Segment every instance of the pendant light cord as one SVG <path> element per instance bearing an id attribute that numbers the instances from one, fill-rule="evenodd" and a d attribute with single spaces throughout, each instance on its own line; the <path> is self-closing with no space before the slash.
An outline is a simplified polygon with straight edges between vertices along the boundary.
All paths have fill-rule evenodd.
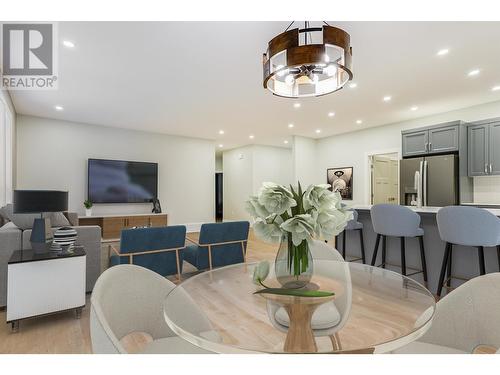
<path id="1" fill-rule="evenodd" d="M 289 30 L 289 29 L 295 22 L 296 21 L 292 21 L 285 30 L 285 32 Z"/>

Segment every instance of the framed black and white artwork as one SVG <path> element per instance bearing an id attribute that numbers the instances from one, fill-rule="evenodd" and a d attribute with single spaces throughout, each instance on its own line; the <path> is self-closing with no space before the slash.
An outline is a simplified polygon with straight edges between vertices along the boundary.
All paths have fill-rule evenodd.
<path id="1" fill-rule="evenodd" d="M 330 190 L 339 192 L 343 200 L 353 200 L 353 167 L 344 167 L 342 168 L 331 168 L 327 169 L 327 182 L 330 186 Z"/>

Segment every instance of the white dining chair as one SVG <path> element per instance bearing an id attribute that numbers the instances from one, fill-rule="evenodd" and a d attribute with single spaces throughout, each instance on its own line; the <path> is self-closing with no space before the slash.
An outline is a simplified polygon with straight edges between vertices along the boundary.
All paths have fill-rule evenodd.
<path id="1" fill-rule="evenodd" d="M 107 270 L 98 278 L 91 296 L 90 328 L 92 347 L 92 352 L 100 354 L 126 354 L 127 351 L 120 340 L 132 333 L 141 332 L 151 336 L 153 340 L 144 347 L 140 354 L 199 354 L 210 353 L 177 336 L 168 326 L 164 318 L 163 305 L 167 294 L 175 287 L 173 283 L 153 271 L 134 265 L 118 265 Z M 214 334 L 208 319 L 198 310 L 191 299 L 186 295 L 185 303 L 176 307 L 183 310 L 182 315 L 189 321 L 189 325 L 193 331 Z"/>
<path id="2" fill-rule="evenodd" d="M 352 301 L 352 288 L 349 265 L 337 250 L 329 245 L 321 241 L 314 240 L 310 248 L 311 253 L 314 261 L 314 274 L 334 277 L 343 287 L 343 292 L 331 302 L 319 306 L 312 316 L 311 325 L 314 335 L 318 337 L 325 336 L 329 336 L 332 342 L 334 349 L 338 350 L 342 349 L 341 343 L 337 333 L 346 323 L 349 317 Z M 284 307 L 273 301 L 267 300 L 267 309 L 268 315 L 273 326 L 282 332 L 287 332 L 290 322 L 289 317 Z M 330 262 L 322 263 L 321 260 L 332 261 L 336 262 Z"/>
<path id="3" fill-rule="evenodd" d="M 436 311 L 430 328 L 420 339 L 393 352 L 397 354 L 457 354 L 472 353 L 474 349 L 484 345 L 498 349 L 497 354 L 500 354 L 500 273 L 490 273 L 470 280 L 460 286 L 441 299 L 436 305 Z M 426 313 L 421 318 L 426 319 Z"/>

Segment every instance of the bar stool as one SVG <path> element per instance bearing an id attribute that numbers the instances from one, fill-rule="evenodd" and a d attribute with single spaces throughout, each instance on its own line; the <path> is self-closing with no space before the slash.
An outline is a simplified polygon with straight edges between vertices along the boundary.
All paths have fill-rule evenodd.
<path id="1" fill-rule="evenodd" d="M 378 204 L 371 207 L 371 217 L 374 230 L 377 235 L 371 265 L 374 266 L 376 261 L 381 236 L 382 238 L 382 267 L 393 264 L 386 263 L 386 251 L 387 237 L 399 237 L 401 242 L 401 269 L 403 275 L 408 276 L 423 273 L 424 282 L 427 283 L 427 271 L 424 245 L 423 241 L 424 231 L 420 226 L 421 218 L 417 213 L 404 206 L 388 204 Z M 417 237 L 419 241 L 422 270 L 415 269 L 406 266 L 406 257 L 405 238 L 413 238 Z M 417 271 L 407 274 L 407 268 Z"/>
<path id="2" fill-rule="evenodd" d="M 437 214 L 437 221 L 439 233 L 442 240 L 446 242 L 445 250 L 442 262 L 437 294 L 440 298 L 446 277 L 447 289 L 451 286 L 451 279 L 456 277 L 452 276 L 452 261 L 453 245 L 460 245 L 464 246 L 477 247 L 478 251 L 479 269 L 481 275 L 485 275 L 484 247 L 496 247 L 499 266 L 500 268 L 500 219 L 488 211 L 480 208 L 463 206 L 449 206 L 440 209 Z"/>
<path id="3" fill-rule="evenodd" d="M 342 254 L 343 258 L 347 261 L 346 256 L 346 231 L 358 231 L 361 251 L 361 257 L 357 257 L 349 260 L 351 262 L 357 261 L 361 260 L 366 265 L 365 249 L 364 245 L 363 230 L 363 223 L 358 221 L 358 215 L 357 211 L 353 209 L 353 218 L 347 224 L 342 234 Z M 336 243 L 338 247 L 339 241 L 340 234 L 336 238 Z"/>

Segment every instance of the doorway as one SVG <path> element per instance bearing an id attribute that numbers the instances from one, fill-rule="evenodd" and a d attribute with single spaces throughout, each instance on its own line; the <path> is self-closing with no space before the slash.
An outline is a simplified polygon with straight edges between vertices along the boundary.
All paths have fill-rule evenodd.
<path id="1" fill-rule="evenodd" d="M 216 222 L 222 222 L 223 220 L 223 174 L 222 172 L 219 172 L 215 173 L 215 218 Z"/>
<path id="2" fill-rule="evenodd" d="M 383 203 L 394 204 L 399 204 L 399 157 L 398 153 L 388 153 L 386 154 L 382 154 L 370 155 L 371 177 L 371 204 L 379 204 Z"/>

